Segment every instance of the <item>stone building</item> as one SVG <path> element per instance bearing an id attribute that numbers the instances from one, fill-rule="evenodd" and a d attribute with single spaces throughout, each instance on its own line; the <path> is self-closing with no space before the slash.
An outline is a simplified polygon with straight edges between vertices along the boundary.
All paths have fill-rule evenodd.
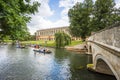
<path id="1" fill-rule="evenodd" d="M 47 40 L 45 41 L 50 40 L 55 40 L 55 35 L 54 37 L 55 33 L 59 32 L 63 32 L 71 36 L 69 32 L 69 28 L 67 26 L 65 27 L 52 28 L 39 30 L 36 31 L 36 40 Z M 76 39 L 75 37 L 74 39 Z M 73 39 L 73 38 L 72 37 L 72 39 Z M 79 37 L 79 39 L 80 39 L 80 38 Z"/>

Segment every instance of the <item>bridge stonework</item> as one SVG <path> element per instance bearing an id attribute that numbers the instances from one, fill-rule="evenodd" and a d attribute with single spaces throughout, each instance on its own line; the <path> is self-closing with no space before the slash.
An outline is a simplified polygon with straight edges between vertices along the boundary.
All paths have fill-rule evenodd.
<path id="1" fill-rule="evenodd" d="M 106 74 L 113 75 L 115 76 L 117 80 L 120 80 L 120 26 L 119 24 L 115 26 L 101 31 L 92 35 L 88 38 L 88 43 L 87 41 L 88 47 L 88 53 L 91 54 L 92 54 L 94 67 L 93 68 L 95 71 Z"/>

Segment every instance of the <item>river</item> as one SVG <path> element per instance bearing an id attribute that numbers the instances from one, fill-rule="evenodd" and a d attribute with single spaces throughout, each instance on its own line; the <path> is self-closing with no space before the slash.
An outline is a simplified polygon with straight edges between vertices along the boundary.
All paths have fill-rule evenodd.
<path id="1" fill-rule="evenodd" d="M 86 64 L 91 63 L 91 58 L 93 58 L 89 55 L 84 54 L 80 54 L 73 52 L 67 51 L 63 49 L 60 49 L 48 48 L 53 52 L 50 54 L 36 53 L 36 55 L 33 51 L 33 48 L 30 47 L 26 49 L 23 49 L 15 48 L 15 46 L 9 45 L 3 45 L 5 46 L 0 47 L 0 80 L 115 80 L 115 78 L 110 76 L 102 75 L 91 72 L 86 69 Z"/>

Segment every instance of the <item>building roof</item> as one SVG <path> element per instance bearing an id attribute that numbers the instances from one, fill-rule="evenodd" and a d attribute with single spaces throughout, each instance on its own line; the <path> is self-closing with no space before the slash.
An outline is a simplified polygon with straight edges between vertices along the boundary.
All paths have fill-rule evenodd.
<path id="1" fill-rule="evenodd" d="M 68 28 L 68 26 L 63 26 L 65 27 L 59 27 L 53 28 L 41 29 L 36 31 L 39 31 L 48 30 L 57 29 L 64 28 Z"/>

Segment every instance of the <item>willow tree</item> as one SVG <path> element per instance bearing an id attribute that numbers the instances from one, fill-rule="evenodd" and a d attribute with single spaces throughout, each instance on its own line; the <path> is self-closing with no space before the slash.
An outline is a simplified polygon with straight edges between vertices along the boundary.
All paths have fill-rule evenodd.
<path id="1" fill-rule="evenodd" d="M 63 32 L 59 32 L 55 34 L 55 39 L 56 47 L 59 48 L 63 47 L 70 44 L 71 42 L 71 37 L 67 34 Z"/>
<path id="2" fill-rule="evenodd" d="M 8 37 L 9 35 L 12 40 L 18 39 L 25 36 L 25 34 L 29 34 L 28 33 L 27 23 L 30 22 L 31 17 L 30 16 L 31 14 L 35 14 L 35 12 L 38 12 L 38 8 L 40 5 L 40 3 L 36 2 L 36 1 L 32 3 L 31 0 L 0 0 L 0 38 L 1 38 L 7 35 Z"/>

